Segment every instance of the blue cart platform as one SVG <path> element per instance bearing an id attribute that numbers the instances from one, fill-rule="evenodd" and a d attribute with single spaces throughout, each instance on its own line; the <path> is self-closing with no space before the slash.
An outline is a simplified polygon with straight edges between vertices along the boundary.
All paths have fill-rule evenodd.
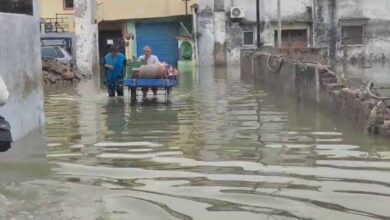
<path id="1" fill-rule="evenodd" d="M 129 95 L 131 102 L 136 101 L 137 89 L 138 88 L 150 88 L 155 87 L 164 89 L 166 93 L 165 92 L 167 100 L 170 94 L 170 90 L 178 84 L 178 80 L 176 79 L 126 79 L 122 82 L 124 86 L 128 87 Z"/>

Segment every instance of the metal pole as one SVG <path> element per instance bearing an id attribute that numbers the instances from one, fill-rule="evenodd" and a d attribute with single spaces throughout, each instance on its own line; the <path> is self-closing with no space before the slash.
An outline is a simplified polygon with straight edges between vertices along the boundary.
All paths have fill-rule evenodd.
<path id="1" fill-rule="evenodd" d="M 185 3 L 185 12 L 187 16 L 188 14 L 188 2 L 192 0 L 183 0 Z"/>
<path id="2" fill-rule="evenodd" d="M 257 48 L 260 48 L 261 46 L 260 29 L 260 0 L 256 0 L 256 13 L 257 29 Z"/>
<path id="3" fill-rule="evenodd" d="M 192 9 L 193 21 L 193 29 L 195 48 L 196 64 L 198 67 L 199 65 L 199 56 L 198 39 L 197 35 L 198 33 L 197 20 L 197 16 L 195 8 Z"/>
<path id="4" fill-rule="evenodd" d="M 282 27 L 281 10 L 281 0 L 278 0 L 277 2 L 278 18 L 278 48 L 281 48 L 282 46 Z"/>

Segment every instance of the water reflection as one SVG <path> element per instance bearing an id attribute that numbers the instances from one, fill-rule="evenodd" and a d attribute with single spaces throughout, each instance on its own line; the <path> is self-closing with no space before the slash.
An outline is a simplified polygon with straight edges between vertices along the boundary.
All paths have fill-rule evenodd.
<path id="1" fill-rule="evenodd" d="M 26 187 L 26 183 L 39 179 L 49 179 L 51 174 L 51 165 L 47 162 L 46 155 L 46 143 L 43 130 L 41 129 L 37 129 L 24 138 L 14 143 L 10 151 L 0 154 L 0 219 L 32 219 L 33 215 L 32 213 L 44 208 L 38 204 L 43 198 L 41 192 L 45 189 L 41 187 Z"/>
<path id="2" fill-rule="evenodd" d="M 127 107 L 127 103 L 124 98 L 108 98 L 107 102 L 104 107 L 104 111 L 102 113 L 102 117 L 105 118 L 105 123 L 107 131 L 104 136 L 104 140 L 112 140 L 114 136 L 115 137 L 118 137 L 123 136 L 126 128 L 125 111 L 125 107 Z"/>
<path id="3" fill-rule="evenodd" d="M 238 80 L 233 68 L 215 71 L 211 68 L 199 69 L 199 82 L 194 75 L 184 75 L 179 88 L 175 88 L 170 105 L 163 104 L 164 97 L 159 95 L 156 100 L 141 101 L 136 105 L 130 106 L 127 99 L 108 99 L 103 89 L 91 93 L 87 87 L 94 84 L 82 85 L 65 101 L 57 98 L 64 95 L 60 90 L 47 93 L 48 129 L 57 129 L 57 132 L 48 132 L 48 150 L 51 176 L 47 177 L 36 174 L 35 180 L 14 187 L 28 193 L 20 195 L 15 201 L 43 201 L 32 210 L 30 205 L 22 205 L 6 209 L 8 214 L 18 212 L 18 219 L 119 219 L 242 219 L 389 219 L 390 215 L 387 205 L 390 200 L 390 147 L 387 141 L 371 138 L 349 125 L 346 120 L 325 114 L 318 109 L 300 105 L 270 88 L 260 85 L 255 86 Z M 78 109 L 79 114 L 64 115 L 62 109 Z M 71 120 L 77 120 L 80 126 L 66 127 Z M 77 134 L 82 138 L 69 140 L 69 134 Z M 7 216 L 4 212 L 0 212 L 0 217 Z M 64 121 L 64 123 L 51 123 L 54 121 Z M 33 189 L 36 194 L 28 196 Z M 0 187 L 3 191 L 9 187 Z"/>

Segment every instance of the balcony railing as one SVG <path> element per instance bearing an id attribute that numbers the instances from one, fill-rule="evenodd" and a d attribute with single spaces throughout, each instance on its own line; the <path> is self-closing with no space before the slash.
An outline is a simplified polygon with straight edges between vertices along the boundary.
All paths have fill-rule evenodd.
<path id="1" fill-rule="evenodd" d="M 74 15 L 72 14 L 57 14 L 55 18 L 41 18 L 41 27 L 45 33 L 64 33 L 73 31 L 74 23 Z"/>

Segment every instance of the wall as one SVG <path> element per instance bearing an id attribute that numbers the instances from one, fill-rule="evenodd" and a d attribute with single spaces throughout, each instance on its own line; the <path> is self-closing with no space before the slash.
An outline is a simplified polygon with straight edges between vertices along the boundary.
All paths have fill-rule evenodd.
<path id="1" fill-rule="evenodd" d="M 64 0 L 40 0 L 40 13 L 41 17 L 46 18 L 55 18 L 56 14 L 74 14 L 74 10 L 72 9 L 65 9 L 64 6 Z"/>
<path id="2" fill-rule="evenodd" d="M 242 78 L 256 82 L 260 82 L 268 88 L 273 88 L 272 92 L 276 92 L 288 95 L 301 103 L 305 103 L 320 106 L 336 115 L 340 115 L 363 129 L 366 129 L 372 126 L 372 132 L 377 131 L 381 136 L 390 137 L 390 108 L 386 107 L 382 104 L 374 102 L 365 89 L 358 89 L 348 88 L 343 84 L 338 81 L 336 75 L 325 66 L 311 63 L 305 63 L 295 60 L 284 59 L 276 60 L 272 57 L 270 58 L 271 53 L 261 51 L 247 50 L 243 50 L 241 56 L 241 70 Z M 372 114 L 375 105 L 377 105 L 377 110 Z"/>
<path id="3" fill-rule="evenodd" d="M 261 50 L 268 53 L 279 56 L 281 56 L 288 59 L 298 60 L 302 62 L 311 63 L 316 63 L 327 64 L 328 62 L 328 48 L 284 48 L 262 47 Z"/>
<path id="4" fill-rule="evenodd" d="M 288 94 L 296 95 L 299 99 L 311 102 L 317 102 L 320 91 L 320 84 L 316 82 L 319 81 L 317 73 L 316 75 L 315 65 L 307 65 L 298 62 L 296 63 L 288 61 L 285 61 L 280 64 L 273 65 L 273 59 L 268 63 L 270 53 L 262 52 L 253 53 L 254 51 L 247 52 L 243 50 L 242 55 L 241 68 L 242 72 L 257 82 L 261 82 Z"/>
<path id="5" fill-rule="evenodd" d="M 338 0 L 337 3 L 337 8 L 340 18 L 347 17 L 351 18 L 355 18 L 364 16 L 363 11 L 364 10 L 363 3 L 364 0 Z"/>
<path id="6" fill-rule="evenodd" d="M 99 19 L 107 21 L 118 20 L 126 20 L 135 19 L 152 18 L 165 17 L 186 15 L 185 1 L 181 0 L 142 0 L 144 1 L 136 0 L 98 0 L 99 10 Z M 197 0 L 192 0 L 188 2 L 188 13 L 191 14 L 190 6 L 198 2 Z"/>
<path id="7" fill-rule="evenodd" d="M 3 78 L 8 88 L 10 95 L 9 99 L 6 105 L 0 108 L 0 114 L 10 122 L 14 139 L 19 139 L 28 134 L 28 133 L 44 124 L 43 94 L 42 87 L 41 59 L 40 48 L 39 13 L 38 0 L 34 0 L 34 16 L 0 13 L 0 22 L 2 25 L 2 33 L 0 36 L 0 74 Z"/>
<path id="8" fill-rule="evenodd" d="M 282 15 L 285 20 L 300 20 L 300 21 L 308 19 L 307 11 L 307 7 L 312 7 L 312 0 L 290 0 L 288 1 L 282 0 Z M 256 2 L 253 0 L 225 0 L 225 10 L 230 12 L 230 7 L 233 6 L 243 7 L 245 10 L 245 20 L 248 22 L 256 22 L 256 6 L 255 8 Z M 277 1 L 260 0 L 260 20 L 265 21 L 277 20 Z"/>

